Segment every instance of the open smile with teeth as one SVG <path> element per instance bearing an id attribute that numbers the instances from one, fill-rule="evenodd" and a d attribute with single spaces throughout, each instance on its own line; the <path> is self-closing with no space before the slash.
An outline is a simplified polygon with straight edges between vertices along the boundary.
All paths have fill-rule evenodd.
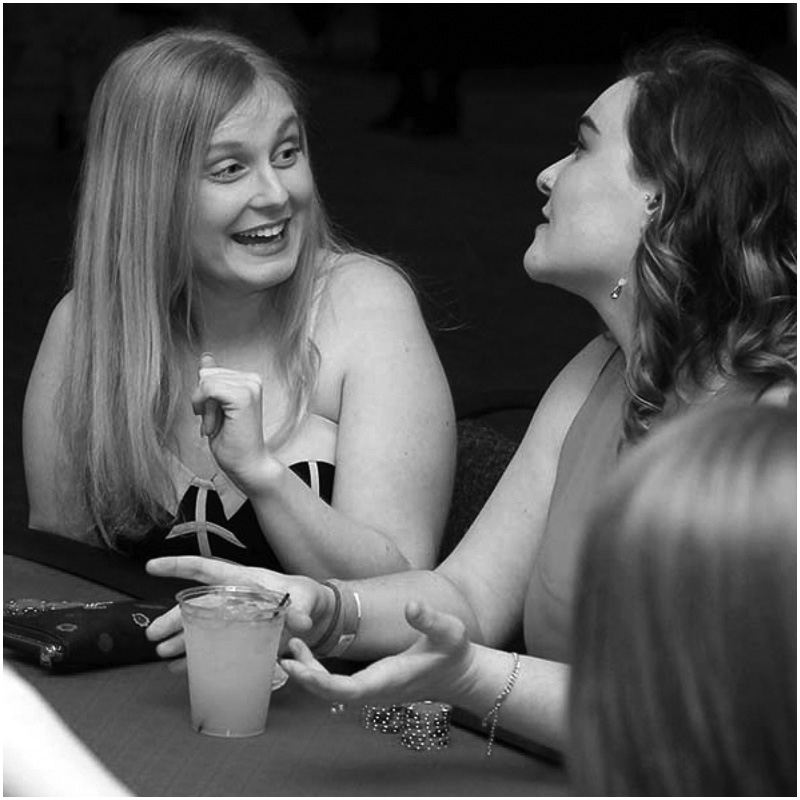
<path id="1" fill-rule="evenodd" d="M 259 226 L 232 234 L 231 237 L 238 243 L 244 245 L 261 245 L 280 241 L 284 235 L 288 225 L 288 220 L 284 220 L 278 223 L 271 223 Z"/>

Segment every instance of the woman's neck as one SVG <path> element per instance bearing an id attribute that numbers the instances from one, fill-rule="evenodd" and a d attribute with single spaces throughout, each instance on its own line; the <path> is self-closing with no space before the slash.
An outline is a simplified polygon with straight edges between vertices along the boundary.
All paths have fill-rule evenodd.
<path id="1" fill-rule="evenodd" d="M 622 349 L 626 362 L 629 360 L 631 354 L 634 330 L 634 316 L 632 299 L 622 296 L 616 300 L 608 299 L 601 302 L 592 304 L 612 337 Z"/>
<path id="2" fill-rule="evenodd" d="M 247 355 L 254 351 L 262 358 L 275 338 L 276 315 L 269 296 L 263 293 L 233 297 L 200 291 L 198 305 L 198 338 L 196 344 L 198 351 L 213 353 L 220 363 L 228 362 L 233 367 L 233 361 L 247 360 Z"/>

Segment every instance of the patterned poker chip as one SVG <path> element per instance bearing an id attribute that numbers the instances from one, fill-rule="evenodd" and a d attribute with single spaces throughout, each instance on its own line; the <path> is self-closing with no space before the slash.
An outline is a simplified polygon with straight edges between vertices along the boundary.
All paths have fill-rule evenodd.
<path id="1" fill-rule="evenodd" d="M 373 706 L 365 705 L 362 710 L 362 725 L 369 730 L 382 733 L 393 734 L 401 732 L 405 723 L 407 707 L 403 705 L 379 706 Z"/>
<path id="2" fill-rule="evenodd" d="M 400 734 L 401 744 L 410 749 L 420 751 L 445 749 L 450 743 L 450 735 L 451 706 L 441 702 L 425 700 L 403 705 L 379 706 L 364 705 L 362 709 L 362 724 L 366 729 L 385 734 Z"/>
<path id="3" fill-rule="evenodd" d="M 450 741 L 450 728 L 451 706 L 435 701 L 418 701 L 407 706 L 405 725 L 401 733 L 401 744 L 410 749 L 419 751 L 438 750 L 446 748 Z"/>

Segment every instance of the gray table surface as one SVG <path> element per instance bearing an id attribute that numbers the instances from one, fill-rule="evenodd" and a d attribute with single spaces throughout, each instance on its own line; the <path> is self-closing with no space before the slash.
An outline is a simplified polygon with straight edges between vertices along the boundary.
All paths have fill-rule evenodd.
<path id="1" fill-rule="evenodd" d="M 228 740 L 197 735 L 190 727 L 186 675 L 160 662 L 73 674 L 55 674 L 21 661 L 5 650 L 4 659 L 30 680 L 99 758 L 136 793 L 142 796 L 560 796 L 569 794 L 562 768 L 503 743 L 496 743 L 492 757 L 485 757 L 485 735 L 454 724 L 449 747 L 439 751 L 416 752 L 402 747 L 398 736 L 367 731 L 361 724 L 361 707 L 349 707 L 343 715 L 331 715 L 329 705 L 290 682 L 273 695 L 266 733 L 250 739 Z M 26 598 L 87 601 L 125 598 L 120 593 L 66 573 L 12 556 L 4 555 L 4 600 Z"/>

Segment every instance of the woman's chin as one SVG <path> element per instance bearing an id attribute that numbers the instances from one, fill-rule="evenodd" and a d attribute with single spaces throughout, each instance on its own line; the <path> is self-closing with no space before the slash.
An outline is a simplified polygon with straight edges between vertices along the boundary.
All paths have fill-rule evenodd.
<path id="1" fill-rule="evenodd" d="M 548 283 L 548 270 L 545 264 L 542 263 L 542 259 L 534 250 L 534 245 L 526 252 L 523 261 L 523 268 L 530 279 L 538 283 Z"/>

